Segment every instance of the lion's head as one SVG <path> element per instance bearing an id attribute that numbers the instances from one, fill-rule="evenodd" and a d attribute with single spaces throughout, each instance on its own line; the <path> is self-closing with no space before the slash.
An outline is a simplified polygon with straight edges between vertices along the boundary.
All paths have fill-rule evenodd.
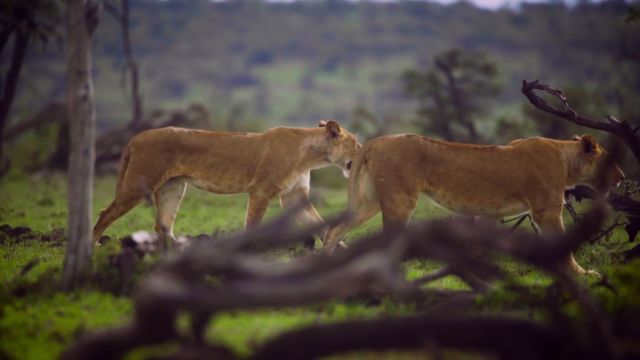
<path id="1" fill-rule="evenodd" d="M 586 185 L 596 188 L 601 187 L 607 188 L 619 185 L 624 178 L 624 173 L 617 164 L 607 164 L 608 154 L 606 150 L 600 145 L 596 141 L 592 136 L 588 135 L 576 136 L 572 139 L 579 143 L 579 150 L 576 160 L 577 170 L 576 183 Z M 600 183 L 599 172 L 602 167 L 604 167 L 604 184 Z"/>
<path id="2" fill-rule="evenodd" d="M 362 146 L 357 140 L 355 136 L 340 126 L 337 122 L 332 120 L 325 121 L 324 120 L 319 122 L 318 126 L 326 129 L 328 145 L 327 150 L 328 156 L 330 161 L 341 168 L 345 177 L 349 177 L 349 172 L 351 168 L 352 162 L 355 157 L 357 152 Z"/>

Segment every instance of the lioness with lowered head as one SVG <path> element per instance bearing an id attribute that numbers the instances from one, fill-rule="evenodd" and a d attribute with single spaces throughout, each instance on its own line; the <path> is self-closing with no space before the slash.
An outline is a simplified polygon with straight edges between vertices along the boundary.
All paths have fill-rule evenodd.
<path id="1" fill-rule="evenodd" d="M 440 205 L 456 213 L 499 218 L 528 212 L 543 233 L 559 233 L 564 231 L 562 216 L 565 189 L 580 184 L 595 186 L 598 166 L 603 160 L 605 151 L 591 136 L 586 135 L 567 141 L 536 137 L 516 140 L 504 146 L 462 144 L 435 140 L 411 134 L 378 137 L 368 141 L 355 159 L 349 181 L 348 208 L 351 215 L 348 220 L 330 229 L 325 242 L 325 249 L 332 252 L 346 231 L 366 221 L 382 210 L 384 230 L 405 226 L 415 208 L 420 192 L 425 193 Z M 625 176 L 618 166 L 612 166 L 605 176 L 608 186 L 617 185 Z M 567 264 L 577 273 L 586 273 L 571 254 Z"/>
<path id="2" fill-rule="evenodd" d="M 124 149 L 117 182 L 115 199 L 106 209 L 102 210 L 93 230 L 94 243 L 98 241 L 107 227 L 139 203 L 148 195 L 152 194 L 156 209 L 156 231 L 173 238 L 173 226 L 178 209 L 188 184 L 213 193 L 224 194 L 249 193 L 245 227 L 256 225 L 260 222 L 271 199 L 279 194 L 281 206 L 286 207 L 302 202 L 306 205 L 297 213 L 298 220 L 308 225 L 324 222 L 309 200 L 310 170 L 332 165 L 340 167 L 347 178 L 355 154 L 361 146 L 353 135 L 332 121 L 320 121 L 318 128 L 299 128 L 277 127 L 262 133 L 217 132 L 169 127 L 144 131 L 133 137 Z"/>

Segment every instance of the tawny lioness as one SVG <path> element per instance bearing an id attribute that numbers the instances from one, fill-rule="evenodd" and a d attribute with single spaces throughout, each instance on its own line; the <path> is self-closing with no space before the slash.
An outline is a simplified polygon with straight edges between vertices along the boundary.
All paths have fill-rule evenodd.
<path id="1" fill-rule="evenodd" d="M 335 121 L 321 121 L 317 128 L 301 128 L 275 127 L 263 133 L 216 132 L 169 127 L 144 131 L 132 138 L 123 151 L 116 189 L 116 196 L 112 203 L 101 212 L 93 231 L 94 242 L 98 241 L 107 227 L 139 203 L 148 195 L 153 195 L 156 209 L 156 231 L 173 237 L 173 226 L 178 209 L 188 184 L 213 193 L 222 194 L 250 193 L 244 226 L 254 226 L 260 222 L 271 199 L 279 195 L 281 206 L 288 207 L 303 201 L 305 205 L 297 215 L 298 219 L 307 224 L 323 223 L 322 219 L 309 200 L 310 170 L 332 165 L 340 167 L 347 178 L 355 154 L 361 146 L 353 135 L 344 129 Z"/>
<path id="2" fill-rule="evenodd" d="M 559 233 L 564 231 L 562 216 L 565 189 L 579 184 L 594 185 L 596 180 L 596 171 L 605 151 L 591 136 L 585 135 L 567 141 L 536 137 L 513 141 L 505 146 L 463 144 L 434 140 L 419 135 L 405 134 L 379 137 L 368 141 L 355 158 L 349 181 L 348 208 L 351 214 L 350 219 L 329 230 L 325 243 L 326 251 L 333 251 L 346 231 L 362 223 L 382 210 L 384 229 L 403 227 L 409 220 L 421 192 L 426 194 L 445 208 L 460 214 L 486 216 L 496 218 L 528 212 L 543 233 Z M 607 185 L 616 185 L 625 177 L 619 166 L 612 166 L 606 176 Z M 586 272 L 571 255 L 568 261 L 571 268 L 578 273 Z"/>

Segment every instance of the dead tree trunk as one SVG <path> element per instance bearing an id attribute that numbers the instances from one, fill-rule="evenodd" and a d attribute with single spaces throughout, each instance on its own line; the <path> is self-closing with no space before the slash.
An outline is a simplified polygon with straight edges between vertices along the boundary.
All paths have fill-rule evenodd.
<path id="1" fill-rule="evenodd" d="M 68 174 L 68 220 L 69 234 L 61 284 L 65 290 L 70 290 L 82 284 L 90 271 L 92 246 L 91 237 L 91 219 L 95 148 L 95 128 L 96 118 L 91 71 L 91 38 L 97 24 L 98 4 L 85 0 L 68 0 L 67 24 L 69 49 L 67 66 L 69 83 L 67 91 L 71 146 Z"/>

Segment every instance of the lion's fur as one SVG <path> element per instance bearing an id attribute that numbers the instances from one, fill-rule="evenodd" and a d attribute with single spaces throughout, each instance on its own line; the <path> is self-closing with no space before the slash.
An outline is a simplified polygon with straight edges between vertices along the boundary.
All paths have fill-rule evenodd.
<path id="1" fill-rule="evenodd" d="M 384 229 L 405 226 L 415 207 L 420 192 L 425 193 L 436 202 L 454 212 L 467 215 L 485 216 L 497 219 L 506 216 L 528 212 L 544 233 L 564 231 L 561 214 L 564 201 L 564 189 L 580 184 L 594 185 L 597 166 L 603 157 L 604 151 L 588 134 L 576 140 L 565 141 L 537 137 L 517 140 L 503 146 L 462 144 L 435 140 L 411 134 L 378 137 L 367 142 L 354 161 L 349 184 L 349 200 L 350 220 L 330 230 L 325 244 L 330 252 L 347 230 L 365 221 L 382 210 Z M 609 185 L 617 184 L 624 175 L 616 165 L 606 176 Z M 572 259 L 573 270 L 584 272 Z"/>
<path id="2" fill-rule="evenodd" d="M 114 221 L 135 206 L 146 196 L 153 196 L 157 212 L 156 231 L 164 231 L 172 236 L 173 223 L 187 184 L 218 194 L 249 193 L 246 225 L 255 225 L 260 221 L 269 202 L 273 197 L 280 195 L 282 205 L 286 207 L 302 201 L 309 202 L 299 215 L 302 221 L 318 223 L 323 221 L 308 200 L 309 182 L 309 172 L 314 169 L 334 164 L 346 170 L 347 163 L 354 157 L 359 145 L 354 136 L 332 120 L 315 128 L 297 128 L 277 127 L 262 133 L 217 132 L 169 127 L 144 131 L 132 138 L 123 152 L 116 190 L 116 197 L 110 206 L 102 211 L 94 229 L 94 240 L 98 240 L 105 229 Z"/>

